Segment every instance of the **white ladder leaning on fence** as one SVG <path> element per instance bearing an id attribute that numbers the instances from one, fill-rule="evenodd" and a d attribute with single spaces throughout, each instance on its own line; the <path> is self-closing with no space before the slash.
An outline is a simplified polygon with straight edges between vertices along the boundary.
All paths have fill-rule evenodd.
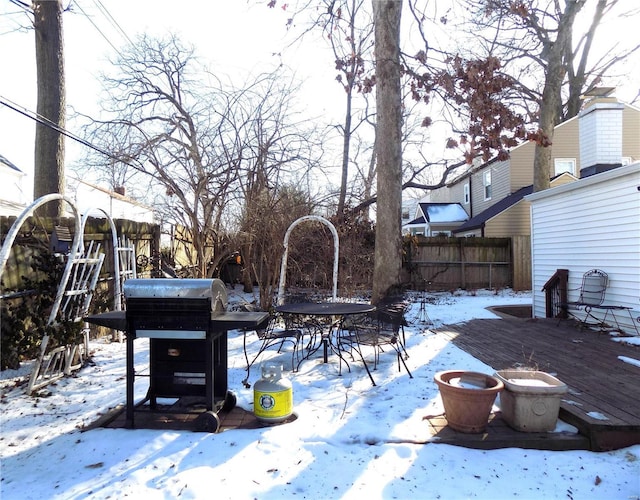
<path id="1" fill-rule="evenodd" d="M 77 323 L 82 322 L 91 302 L 105 256 L 100 244 L 92 241 L 85 247 L 83 235 L 87 219 L 91 211 L 86 212 L 81 221 L 78 211 L 72 202 L 60 194 L 49 194 L 36 200 L 17 218 L 7 236 L 0 251 L 0 276 L 2 276 L 11 248 L 21 226 L 39 207 L 51 201 L 62 200 L 72 208 L 75 216 L 75 226 L 74 237 L 65 267 L 47 323 L 48 327 L 64 321 Z M 50 337 L 46 332 L 41 341 L 39 357 L 35 360 L 27 390 L 29 394 L 81 368 L 88 353 L 88 325 L 84 322 L 83 331 L 83 342 L 56 347 L 47 352 Z M 133 245 L 125 238 L 118 238 L 114 223 L 105 211 L 97 209 L 103 212 L 110 224 L 114 249 L 114 310 L 121 310 L 123 305 L 121 284 L 124 279 L 136 277 L 135 252 Z"/>

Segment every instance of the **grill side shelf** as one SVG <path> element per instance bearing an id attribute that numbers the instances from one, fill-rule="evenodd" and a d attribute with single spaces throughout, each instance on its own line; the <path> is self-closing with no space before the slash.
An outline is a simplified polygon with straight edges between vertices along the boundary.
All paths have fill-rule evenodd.
<path id="1" fill-rule="evenodd" d="M 211 327 L 213 331 L 249 328 L 255 328 L 259 329 L 266 326 L 269 319 L 269 313 L 265 312 L 250 312 L 230 311 L 228 312 L 214 313 L 211 318 Z"/>
<path id="2" fill-rule="evenodd" d="M 216 331 L 249 328 L 254 328 L 259 329 L 265 327 L 270 315 L 265 312 L 232 312 L 214 313 L 204 329 L 206 330 L 210 329 Z M 126 311 L 111 311 L 104 313 L 92 315 L 83 318 L 89 323 L 121 331 L 126 331 Z M 140 321 L 150 324 L 152 319 L 155 324 L 159 323 L 160 318 L 156 316 L 156 319 L 148 318 L 147 314 L 143 314 L 146 318 Z M 196 328 L 188 327 L 185 322 L 180 329 L 187 330 L 196 330 Z M 162 329 L 169 329 L 167 324 L 163 322 Z M 190 324 L 192 324 L 191 318 L 187 318 Z M 170 328 L 175 331 L 178 328 Z M 140 329 L 139 323 L 136 327 Z M 160 329 L 154 327 L 153 330 Z M 182 320 L 186 319 L 181 317 Z"/>

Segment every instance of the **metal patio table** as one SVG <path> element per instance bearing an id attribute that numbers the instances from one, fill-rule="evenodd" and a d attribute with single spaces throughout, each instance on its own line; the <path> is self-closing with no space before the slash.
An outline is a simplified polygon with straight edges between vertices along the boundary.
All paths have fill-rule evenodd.
<path id="1" fill-rule="evenodd" d="M 329 331 L 321 334 L 321 342 L 323 346 L 323 359 L 324 363 L 328 363 L 328 352 L 329 348 L 339 356 L 344 361 L 338 345 L 332 341 L 331 331 L 339 329 L 345 319 L 350 316 L 366 314 L 374 312 L 376 308 L 374 305 L 362 303 L 336 302 L 302 302 L 280 305 L 275 308 L 278 313 L 287 315 L 308 316 L 322 318 L 338 318 L 333 320 L 329 326 Z M 311 348 L 309 354 L 303 359 L 306 359 L 318 349 L 319 345 Z"/>

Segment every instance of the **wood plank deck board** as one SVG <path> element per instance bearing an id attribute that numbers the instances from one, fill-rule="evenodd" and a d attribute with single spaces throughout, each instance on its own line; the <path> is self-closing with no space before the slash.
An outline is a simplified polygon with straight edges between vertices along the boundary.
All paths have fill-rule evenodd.
<path id="1" fill-rule="evenodd" d="M 596 331 L 578 328 L 573 321 L 560 321 L 553 319 L 525 319 L 506 316 L 500 319 L 479 319 L 453 325 L 446 325 L 434 331 L 448 336 L 455 345 L 497 370 L 522 367 L 544 371 L 557 377 L 569 387 L 569 391 L 561 404 L 561 417 L 591 436 L 596 446 L 611 446 L 606 438 L 601 438 L 602 433 L 608 433 L 619 441 L 622 434 L 622 442 L 640 443 L 640 367 L 617 359 L 622 356 L 640 360 L 640 347 L 613 341 L 609 336 Z"/>

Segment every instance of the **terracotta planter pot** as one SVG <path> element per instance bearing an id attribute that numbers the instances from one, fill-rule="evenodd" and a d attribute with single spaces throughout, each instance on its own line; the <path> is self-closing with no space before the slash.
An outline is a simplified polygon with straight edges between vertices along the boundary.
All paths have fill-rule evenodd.
<path id="1" fill-rule="evenodd" d="M 445 411 L 445 417 L 449 426 L 455 430 L 466 433 L 482 433 L 486 428 L 493 404 L 499 392 L 504 389 L 504 383 L 492 376 L 477 372 L 458 370 L 449 370 L 436 373 L 434 379 L 439 388 Z"/>

